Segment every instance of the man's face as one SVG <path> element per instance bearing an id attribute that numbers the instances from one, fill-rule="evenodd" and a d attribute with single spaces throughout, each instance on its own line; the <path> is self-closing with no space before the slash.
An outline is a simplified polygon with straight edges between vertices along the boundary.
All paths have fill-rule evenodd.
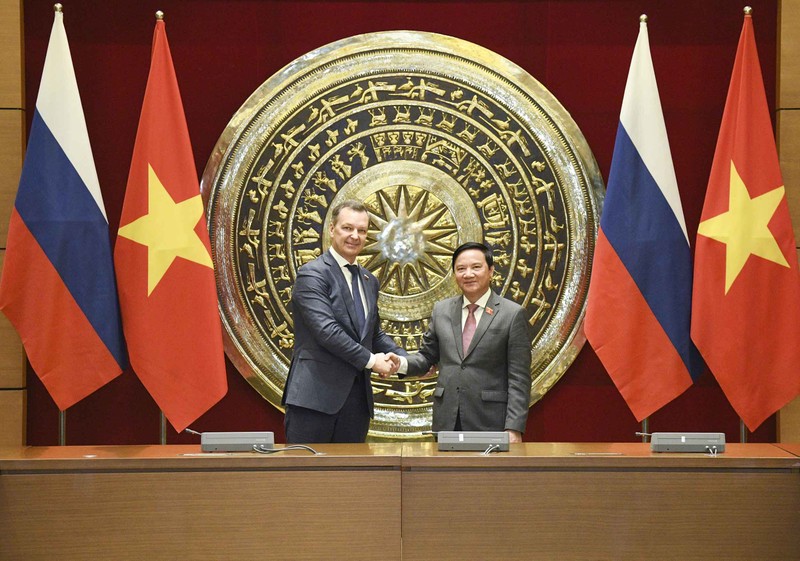
<path id="1" fill-rule="evenodd" d="M 346 259 L 351 263 L 355 263 L 355 259 L 362 249 L 365 243 L 369 221 L 368 213 L 364 211 L 357 211 L 346 207 L 341 209 L 335 223 L 331 224 L 330 230 L 332 246 L 337 253 Z"/>
<path id="2" fill-rule="evenodd" d="M 459 287 L 470 302 L 474 303 L 488 290 L 493 273 L 493 267 L 488 266 L 483 251 L 476 249 L 468 249 L 459 254 L 455 261 L 454 270 L 456 281 Z"/>

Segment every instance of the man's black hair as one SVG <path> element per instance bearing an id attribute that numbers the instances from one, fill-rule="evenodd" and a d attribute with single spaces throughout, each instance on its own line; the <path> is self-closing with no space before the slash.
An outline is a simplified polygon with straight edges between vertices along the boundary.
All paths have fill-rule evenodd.
<path id="1" fill-rule="evenodd" d="M 452 269 L 455 270 L 455 263 L 458 256 L 464 251 L 472 249 L 476 249 L 480 251 L 484 254 L 487 265 L 489 268 L 493 267 L 493 257 L 492 250 L 484 244 L 477 242 L 466 242 L 454 250 L 452 258 Z"/>

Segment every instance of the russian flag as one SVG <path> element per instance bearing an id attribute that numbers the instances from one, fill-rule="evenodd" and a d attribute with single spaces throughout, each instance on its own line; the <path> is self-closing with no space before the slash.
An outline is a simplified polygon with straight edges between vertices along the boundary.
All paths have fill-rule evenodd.
<path id="1" fill-rule="evenodd" d="M 107 219 L 97 177 L 63 21 L 63 14 L 57 5 L 20 182 L 10 221 L 6 253 L 0 283 L 0 307 L 19 333 L 31 365 L 62 412 L 120 374 L 128 364 L 122 332 Z"/>
<path id="2" fill-rule="evenodd" d="M 646 16 L 642 16 L 624 96 L 591 276 L 584 327 L 587 338 L 638 421 L 647 417 L 687 389 L 702 370 L 702 360 L 690 337 L 692 263 L 688 238 L 650 53 Z"/>

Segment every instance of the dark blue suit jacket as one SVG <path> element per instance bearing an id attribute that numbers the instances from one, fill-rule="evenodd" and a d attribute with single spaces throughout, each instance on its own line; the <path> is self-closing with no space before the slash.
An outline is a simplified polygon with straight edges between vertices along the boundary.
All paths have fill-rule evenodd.
<path id="1" fill-rule="evenodd" d="M 390 352 L 406 355 L 380 328 L 377 305 L 379 282 L 369 271 L 359 266 L 368 312 L 363 332 L 357 334 L 353 300 L 339 265 L 329 251 L 300 268 L 292 293 L 292 302 L 295 340 L 293 356 L 281 403 L 311 409 L 329 414 L 337 413 L 344 404 L 356 377 L 368 362 L 371 353 Z M 365 376 L 365 390 L 372 416 L 374 408 L 369 372 Z"/>

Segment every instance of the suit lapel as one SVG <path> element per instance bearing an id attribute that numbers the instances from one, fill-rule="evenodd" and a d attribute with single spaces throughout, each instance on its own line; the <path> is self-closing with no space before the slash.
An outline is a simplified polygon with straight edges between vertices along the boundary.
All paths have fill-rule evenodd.
<path id="1" fill-rule="evenodd" d="M 463 332 L 461 322 L 462 318 L 463 300 L 463 296 L 458 296 L 453 299 L 449 313 L 453 335 L 459 357 L 463 360 L 464 354 L 462 335 Z"/>
<path id="2" fill-rule="evenodd" d="M 348 289 L 348 285 L 344 278 L 342 271 L 335 259 L 328 251 L 322 256 L 328 266 L 335 286 L 342 295 L 349 317 L 351 331 L 355 333 L 357 329 L 357 324 L 355 318 L 355 308 L 352 294 Z M 358 334 L 358 339 L 361 340 L 361 334 Z"/>
<path id="3" fill-rule="evenodd" d="M 469 352 L 465 350 L 464 359 L 479 345 L 481 339 L 493 321 L 495 317 L 499 312 L 501 301 L 500 297 L 493 292 L 492 292 L 482 313 L 481 318 L 477 325 L 475 334 L 473 336 Z"/>
<path id="4" fill-rule="evenodd" d="M 378 320 L 377 315 L 377 299 L 372 299 L 372 293 L 377 291 L 373 286 L 374 281 L 367 273 L 365 269 L 359 264 L 358 267 L 364 299 L 367 307 L 366 316 L 364 326 L 364 331 L 361 335 L 362 339 L 366 334 L 371 332 L 371 327 Z M 353 310 L 353 314 L 355 314 L 355 310 Z"/>

